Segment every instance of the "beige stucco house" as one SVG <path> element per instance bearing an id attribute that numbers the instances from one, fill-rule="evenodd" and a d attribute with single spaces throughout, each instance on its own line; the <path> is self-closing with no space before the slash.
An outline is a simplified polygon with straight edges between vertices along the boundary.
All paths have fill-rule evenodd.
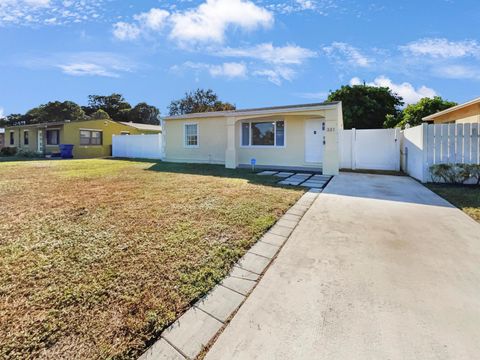
<path id="1" fill-rule="evenodd" d="M 341 101 L 328 103 L 310 104 L 192 114 L 166 117 L 162 121 L 165 161 L 222 164 L 229 168 L 250 167 L 254 162 L 257 168 L 266 168 L 322 171 L 326 174 L 333 175 L 339 172 L 339 131 L 343 129 L 343 118 Z"/>
<path id="2" fill-rule="evenodd" d="M 428 116 L 423 118 L 424 121 L 436 124 L 453 123 L 480 123 L 480 97 L 470 101 L 450 108 Z"/>

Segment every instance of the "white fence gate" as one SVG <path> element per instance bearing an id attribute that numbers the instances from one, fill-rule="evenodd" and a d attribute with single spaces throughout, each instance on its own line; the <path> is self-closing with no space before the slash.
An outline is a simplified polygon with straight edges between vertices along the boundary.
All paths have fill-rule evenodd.
<path id="1" fill-rule="evenodd" d="M 342 130 L 340 138 L 340 156 L 341 160 L 340 167 L 346 169 L 390 170 L 395 171 L 400 171 L 400 138 L 401 134 L 399 129 L 379 129 L 359 130 L 353 129 L 351 130 Z"/>
<path id="2" fill-rule="evenodd" d="M 480 128 L 479 124 L 447 124 L 429 125 L 425 124 L 412 128 L 403 131 L 402 152 L 402 170 L 411 176 L 423 182 L 431 181 L 431 177 L 429 171 L 431 165 L 443 163 L 455 163 L 480 164 L 480 141 L 479 132 Z"/>
<path id="3" fill-rule="evenodd" d="M 112 155 L 115 157 L 135 158 L 156 159 L 163 159 L 165 154 L 164 153 L 163 138 L 162 134 L 154 134 L 150 135 L 114 135 L 112 139 Z"/>

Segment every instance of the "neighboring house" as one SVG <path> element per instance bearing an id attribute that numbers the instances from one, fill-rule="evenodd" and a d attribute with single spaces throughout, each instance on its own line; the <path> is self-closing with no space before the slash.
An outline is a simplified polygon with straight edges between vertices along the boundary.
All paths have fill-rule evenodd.
<path id="1" fill-rule="evenodd" d="M 424 121 L 436 124 L 453 123 L 480 123 L 480 97 L 473 100 L 463 104 L 458 105 L 423 118 Z"/>
<path id="2" fill-rule="evenodd" d="M 60 144 L 74 144 L 73 155 L 76 158 L 89 158 L 111 156 L 112 135 L 127 135 L 160 133 L 160 126 L 131 123 L 122 123 L 104 119 L 102 120 L 92 120 L 56 122 L 36 124 L 21 125 L 6 127 L 5 131 L 6 135 L 6 146 L 15 147 L 45 154 L 58 153 Z"/>
<path id="3" fill-rule="evenodd" d="M 341 102 L 310 104 L 241 110 L 201 113 L 167 117 L 162 120 L 162 128 L 164 141 L 165 161 L 224 164 L 227 168 L 248 167 L 254 162 L 258 168 L 323 170 L 325 174 L 337 174 L 339 167 L 339 133 L 343 128 L 343 119 Z"/>
<path id="4" fill-rule="evenodd" d="M 4 147 L 5 145 L 5 130 L 4 128 L 0 128 L 0 149 Z"/>

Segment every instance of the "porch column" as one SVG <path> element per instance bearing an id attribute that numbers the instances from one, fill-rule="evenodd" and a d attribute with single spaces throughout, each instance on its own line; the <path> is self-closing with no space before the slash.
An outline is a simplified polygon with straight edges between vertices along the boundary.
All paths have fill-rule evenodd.
<path id="1" fill-rule="evenodd" d="M 343 119 L 341 107 L 337 109 L 326 111 L 325 126 L 325 140 L 323 164 L 323 168 L 322 170 L 324 175 L 338 175 L 340 166 L 340 154 L 339 133 Z"/>
<path id="2" fill-rule="evenodd" d="M 235 124 L 236 120 L 235 117 L 228 117 L 226 122 L 227 130 L 227 143 L 225 157 L 225 167 L 231 169 L 236 169 L 238 164 L 237 157 L 235 135 Z"/>

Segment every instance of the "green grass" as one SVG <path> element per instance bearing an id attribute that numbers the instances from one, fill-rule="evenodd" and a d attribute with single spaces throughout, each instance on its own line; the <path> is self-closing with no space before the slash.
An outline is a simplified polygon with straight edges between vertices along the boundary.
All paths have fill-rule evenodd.
<path id="1" fill-rule="evenodd" d="M 458 186 L 452 185 L 432 184 L 428 184 L 427 187 L 444 198 L 452 204 L 459 208 L 480 223 L 480 186 Z"/>
<path id="2" fill-rule="evenodd" d="M 0 164 L 0 195 L 3 210 L 0 222 L 0 358 L 45 358 L 134 359 L 172 322 L 227 274 L 232 265 L 302 194 L 301 189 L 277 187 L 275 178 L 254 175 L 247 170 L 228 170 L 221 166 L 169 164 L 146 161 L 100 160 L 5 162 Z"/>

